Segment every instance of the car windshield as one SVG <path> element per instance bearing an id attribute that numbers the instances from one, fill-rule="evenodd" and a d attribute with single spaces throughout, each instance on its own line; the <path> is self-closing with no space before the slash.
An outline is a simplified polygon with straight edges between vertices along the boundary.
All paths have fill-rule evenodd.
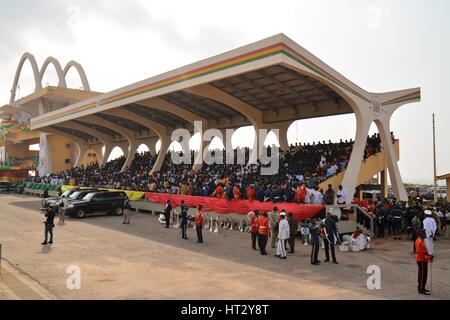
<path id="1" fill-rule="evenodd" d="M 81 193 L 80 191 L 77 191 L 73 193 L 69 196 L 69 199 L 77 199 L 78 197 Z"/>
<path id="2" fill-rule="evenodd" d="M 94 197 L 95 193 L 89 193 L 82 199 L 85 200 L 90 200 Z"/>
<path id="3" fill-rule="evenodd" d="M 69 190 L 65 192 L 61 195 L 67 197 L 68 197 L 71 192 L 71 190 Z"/>

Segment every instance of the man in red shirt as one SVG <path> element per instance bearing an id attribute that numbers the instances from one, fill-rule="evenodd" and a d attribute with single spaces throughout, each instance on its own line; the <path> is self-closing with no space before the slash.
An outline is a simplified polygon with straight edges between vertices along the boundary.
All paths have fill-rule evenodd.
<path id="1" fill-rule="evenodd" d="M 299 185 L 296 190 L 296 193 L 295 198 L 297 203 L 305 203 L 305 199 L 307 194 L 307 191 L 305 186 L 303 182 L 300 187 Z"/>
<path id="2" fill-rule="evenodd" d="M 233 191 L 234 201 L 238 201 L 240 198 L 240 190 L 237 184 L 234 184 Z"/>
<path id="3" fill-rule="evenodd" d="M 222 198 L 223 188 L 220 184 L 218 184 L 214 191 L 213 196 L 217 198 Z"/>
<path id="4" fill-rule="evenodd" d="M 416 260 L 418 267 L 418 293 L 425 295 L 430 295 L 430 291 L 425 288 L 426 286 L 428 270 L 428 263 L 432 261 L 432 256 L 429 255 L 424 239 L 425 239 L 425 229 L 421 229 L 416 231 L 418 236 L 415 243 L 416 245 Z"/>
<path id="5" fill-rule="evenodd" d="M 255 189 L 253 185 L 251 185 L 247 188 L 246 192 L 247 190 L 247 197 L 250 202 L 254 201 L 256 197 L 256 193 Z"/>
<path id="6" fill-rule="evenodd" d="M 260 249 L 261 255 L 267 255 L 266 248 L 270 229 L 269 226 L 269 220 L 266 212 L 263 212 L 261 216 L 258 219 L 258 231 L 259 235 L 258 240 L 259 238 L 259 242 L 258 244 Z"/>
<path id="7" fill-rule="evenodd" d="M 203 227 L 203 218 L 204 214 L 201 205 L 198 205 L 198 209 L 196 215 L 194 223 L 195 223 L 198 240 L 197 243 L 203 243 L 202 231 Z"/>
<path id="8" fill-rule="evenodd" d="M 361 203 L 361 207 L 368 208 L 369 204 L 368 200 L 364 198 Z"/>
<path id="9" fill-rule="evenodd" d="M 251 234 L 252 248 L 253 250 L 257 250 L 256 247 L 256 242 L 258 235 L 259 226 L 258 225 L 259 212 L 256 208 L 254 211 L 250 212 L 250 222 Z"/>

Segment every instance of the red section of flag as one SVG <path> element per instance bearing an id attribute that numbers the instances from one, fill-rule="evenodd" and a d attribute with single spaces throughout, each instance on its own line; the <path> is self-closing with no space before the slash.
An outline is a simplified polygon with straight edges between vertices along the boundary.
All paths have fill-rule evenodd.
<path id="1" fill-rule="evenodd" d="M 180 206 L 181 200 L 185 200 L 185 205 L 192 207 L 202 205 L 205 212 L 212 211 L 222 214 L 236 213 L 241 214 L 246 214 L 251 211 L 257 209 L 261 212 L 268 212 L 272 210 L 274 206 L 278 206 L 279 212 L 284 209 L 287 213 L 292 212 L 297 221 L 302 221 L 313 217 L 321 211 L 325 207 L 321 205 L 311 205 L 291 203 L 280 203 L 264 202 L 244 200 L 232 201 L 234 200 L 229 201 L 225 199 L 211 197 L 191 196 L 182 196 L 170 194 L 156 193 L 147 192 L 146 197 L 147 201 L 155 203 L 160 203 L 164 205 L 169 198 L 171 201 L 172 207 Z"/>

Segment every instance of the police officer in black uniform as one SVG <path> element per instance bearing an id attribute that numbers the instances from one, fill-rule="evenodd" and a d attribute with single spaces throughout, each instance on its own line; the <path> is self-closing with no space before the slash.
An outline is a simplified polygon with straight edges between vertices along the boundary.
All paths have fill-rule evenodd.
<path id="1" fill-rule="evenodd" d="M 188 221 L 187 214 L 188 209 L 186 205 L 185 207 L 184 200 L 181 200 L 181 207 L 180 205 L 181 213 L 181 227 L 182 239 L 188 239 L 187 236 L 186 232 L 187 230 L 187 225 Z"/>
<path id="2" fill-rule="evenodd" d="M 170 200 L 167 200 L 165 208 L 165 214 L 164 212 L 165 217 L 165 221 L 166 225 L 165 228 L 169 228 L 170 222 L 170 215 L 172 210 L 172 206 Z"/>
<path id="3" fill-rule="evenodd" d="M 312 250 L 311 253 L 311 264 L 314 265 L 319 265 L 320 261 L 318 260 L 319 246 L 320 230 L 320 226 L 316 224 L 316 222 L 315 221 L 311 219 L 309 226 L 308 226 L 311 237 Z"/>
<path id="4" fill-rule="evenodd" d="M 377 208 L 376 218 L 378 234 L 378 238 L 383 238 L 385 237 L 386 217 L 386 211 L 383 204 L 381 203 L 380 203 Z"/>
<path id="5" fill-rule="evenodd" d="M 337 233 L 337 229 L 335 220 L 332 216 L 330 212 L 328 212 L 325 220 L 323 226 L 325 233 L 324 242 L 326 258 L 325 262 L 329 262 L 330 261 L 330 257 L 329 252 L 331 248 L 331 253 L 332 259 L 334 264 L 338 264 L 335 254 L 335 242 Z"/>

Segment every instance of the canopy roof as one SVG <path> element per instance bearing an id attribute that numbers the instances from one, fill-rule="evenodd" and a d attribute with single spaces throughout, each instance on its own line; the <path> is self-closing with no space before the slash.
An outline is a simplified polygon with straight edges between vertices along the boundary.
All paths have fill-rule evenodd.
<path id="1" fill-rule="evenodd" d="M 52 109 L 31 119 L 31 128 L 45 131 L 45 127 L 54 126 L 63 127 L 67 121 L 75 120 L 80 124 L 88 125 L 87 116 L 93 115 L 115 126 L 120 126 L 135 133 L 136 138 L 146 132 L 151 136 L 160 136 L 162 131 L 156 129 L 157 125 L 163 126 L 166 134 L 179 127 L 192 129 L 194 120 L 204 121 L 208 127 L 222 128 L 235 128 L 247 125 L 262 125 L 268 127 L 273 123 L 290 122 L 300 119 L 346 114 L 355 112 L 355 100 L 370 102 L 373 95 L 354 84 L 283 34 L 279 34 L 274 36 L 139 82 L 104 94 L 90 93 L 91 97 L 69 105 Z M 401 96 L 397 96 L 391 101 L 383 101 L 382 106 L 420 98 L 420 89 L 414 89 Z M 114 133 L 121 135 L 118 131 L 106 125 L 102 127 L 97 124 L 92 128 L 110 136 Z M 80 126 L 81 134 L 75 134 L 81 138 L 88 138 L 88 134 L 84 133 Z M 144 122 L 142 117 L 151 121 Z"/>

